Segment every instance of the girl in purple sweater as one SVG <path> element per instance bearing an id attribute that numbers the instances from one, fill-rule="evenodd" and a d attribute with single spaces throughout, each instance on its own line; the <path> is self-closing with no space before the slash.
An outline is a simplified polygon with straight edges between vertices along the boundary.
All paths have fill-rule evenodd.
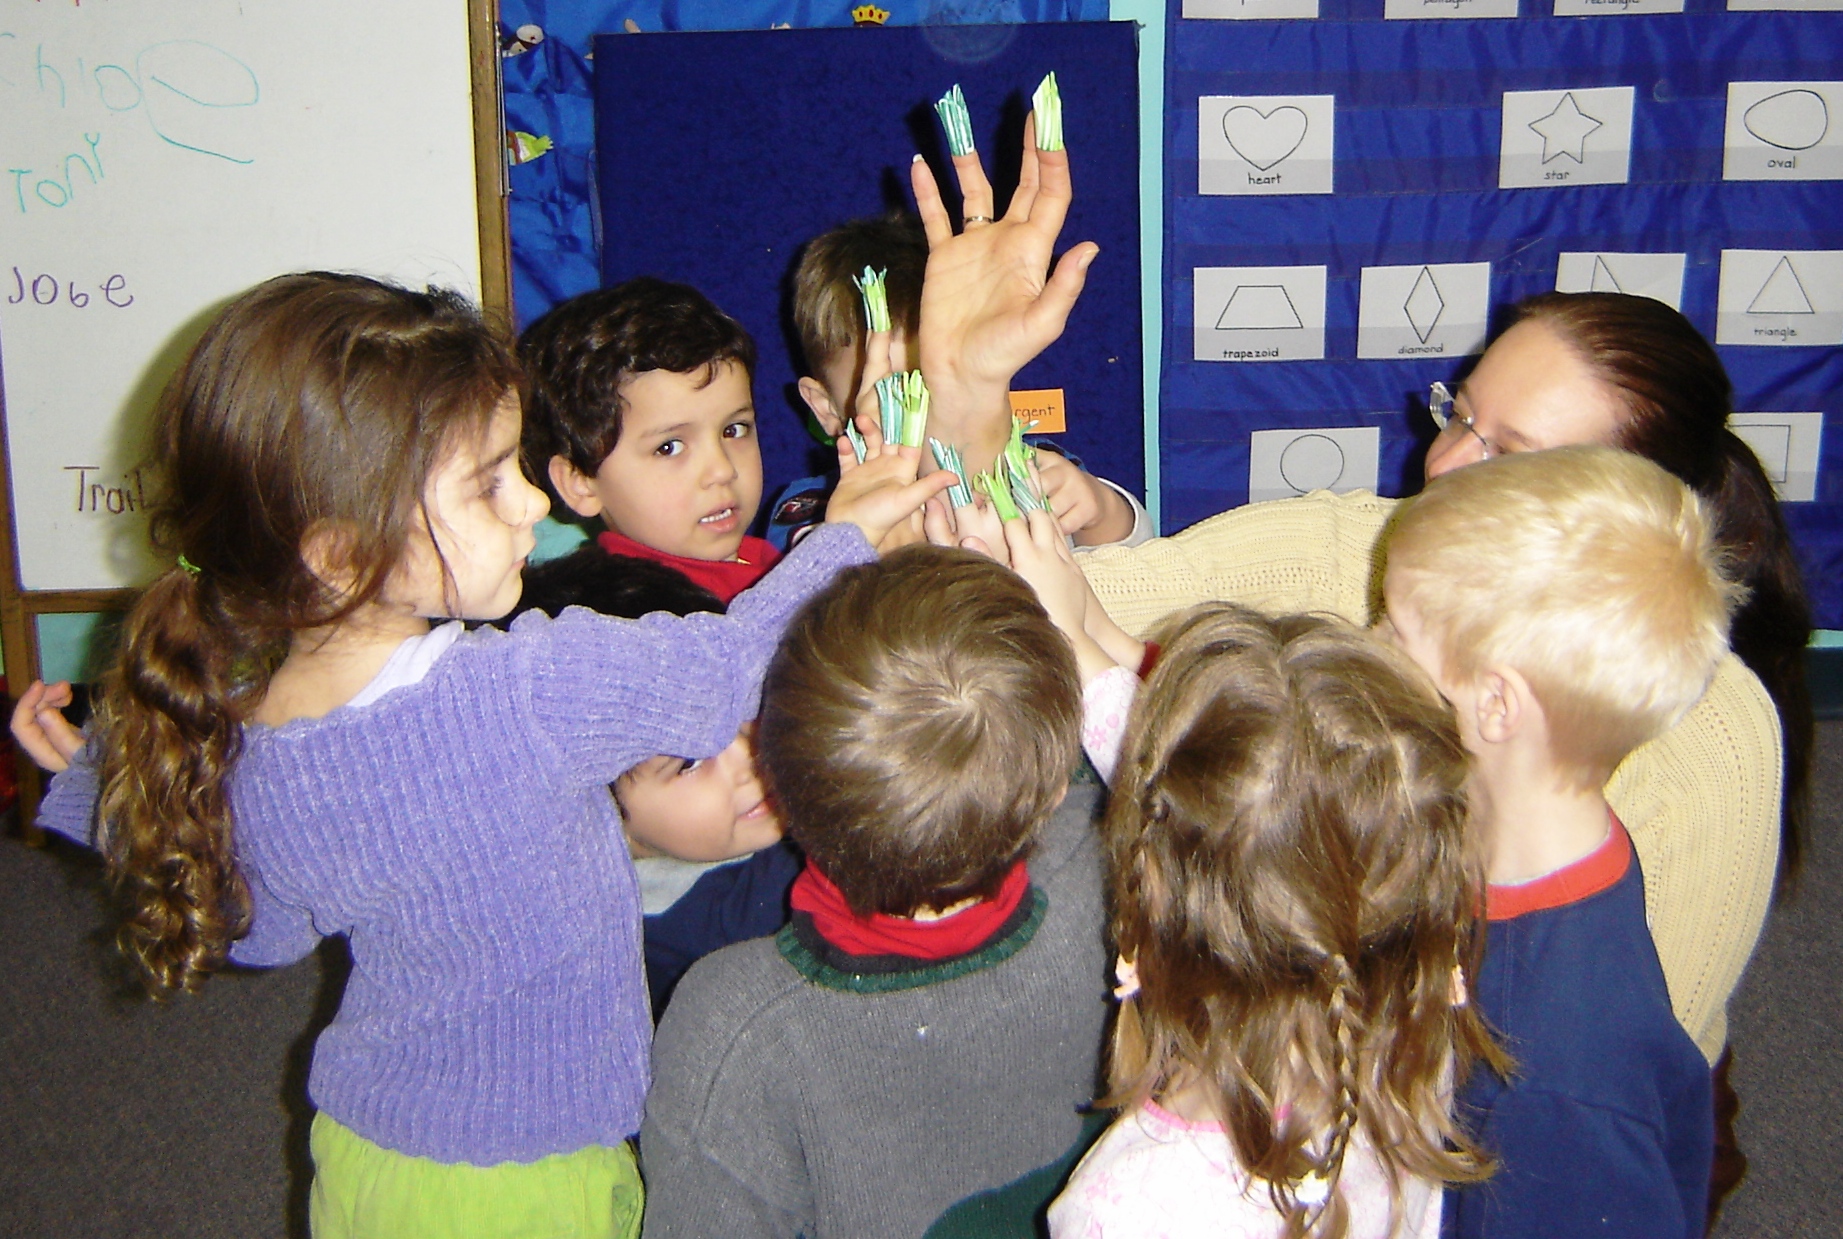
<path id="1" fill-rule="evenodd" d="M 872 557 L 871 545 L 951 477 L 914 482 L 917 453 L 888 448 L 846 474 L 826 527 L 724 615 L 613 620 L 575 609 L 554 620 L 527 614 L 508 631 L 464 631 L 461 619 L 498 617 L 513 607 L 545 500 L 519 469 L 519 371 L 503 343 L 461 299 L 335 274 L 277 277 L 237 299 L 215 320 L 164 394 L 156 414 L 155 459 L 166 477 L 153 538 L 177 565 L 153 581 L 129 616 L 88 744 L 56 712 L 66 690 L 34 685 L 15 712 L 14 732 L 39 763 L 57 770 L 41 824 L 100 847 L 128 913 L 120 940 L 157 990 L 194 989 L 223 964 L 280 965 L 304 957 L 323 935 L 347 934 L 355 963 L 339 1015 L 318 1041 L 311 1071 L 314 1235 L 616 1235 L 638 1231 L 641 1190 L 627 1141 L 638 1129 L 649 1072 L 650 1021 L 642 977 L 639 900 L 608 783 L 652 754 L 716 755 L 755 712 L 761 673 L 787 617 L 840 567 Z"/>

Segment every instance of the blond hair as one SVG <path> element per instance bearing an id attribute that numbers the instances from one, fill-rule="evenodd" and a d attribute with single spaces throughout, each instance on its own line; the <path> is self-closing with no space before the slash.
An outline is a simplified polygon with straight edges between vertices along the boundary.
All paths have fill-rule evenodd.
<path id="1" fill-rule="evenodd" d="M 1467 829 L 1467 760 L 1450 709 L 1407 656 L 1340 620 L 1305 615 L 1270 619 L 1230 603 L 1192 608 L 1156 634 L 1164 650 L 1132 714 L 1105 825 L 1114 941 L 1137 970 L 1141 989 L 1124 1002 L 1116 1025 L 1107 1105 L 1135 1106 L 1179 1083 L 1201 1082 L 1243 1168 L 1266 1183 L 1290 1235 L 1342 1236 L 1348 1218 L 1336 1185 L 1350 1137 L 1361 1129 L 1390 1180 L 1398 1207 L 1404 1175 L 1457 1183 L 1483 1178 L 1492 1168 L 1447 1112 L 1448 1089 L 1478 1061 L 1508 1066 L 1455 980 L 1480 958 L 1484 862 Z M 1322 1209 L 1299 1197 L 1308 1177 L 1331 1189 Z"/>
<path id="2" fill-rule="evenodd" d="M 1396 606 L 1407 608 L 1438 649 L 1444 676 L 1467 683 L 1493 665 L 1513 668 L 1527 680 L 1544 710 L 1556 761 L 1580 787 L 1598 787 L 1628 752 L 1669 728 L 1701 698 L 1726 647 L 1730 616 L 1746 591 L 1732 580 L 1704 505 L 1689 488 L 1649 460 L 1613 447 L 1580 446 L 1504 456 L 1443 475 L 1399 509 L 1387 535 L 1387 592 Z"/>

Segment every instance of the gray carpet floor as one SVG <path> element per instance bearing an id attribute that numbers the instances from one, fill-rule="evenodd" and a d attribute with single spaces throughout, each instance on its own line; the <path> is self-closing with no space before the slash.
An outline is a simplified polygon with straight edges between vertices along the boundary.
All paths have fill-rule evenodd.
<path id="1" fill-rule="evenodd" d="M 345 965 L 336 946 L 288 970 L 220 976 L 199 997 L 153 1005 L 135 996 L 102 933 L 106 915 L 93 862 L 73 848 L 32 849 L 0 838 L 0 1236 L 39 1239 L 223 1239 L 304 1234 L 305 1069 L 313 1035 L 331 1017 Z M 1811 862 L 1795 899 L 1777 909 L 1731 1014 L 1741 1140 L 1752 1166 L 1715 1233 L 1721 1238 L 1843 1235 L 1843 986 L 1843 721 L 1821 724 Z"/>

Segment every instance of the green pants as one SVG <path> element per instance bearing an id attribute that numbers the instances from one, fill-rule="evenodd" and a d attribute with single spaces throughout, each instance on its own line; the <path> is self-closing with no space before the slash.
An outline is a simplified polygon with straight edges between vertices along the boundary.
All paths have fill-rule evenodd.
<path id="1" fill-rule="evenodd" d="M 381 1148 L 321 1113 L 314 1117 L 310 1140 L 315 1176 L 310 1198 L 310 1231 L 316 1239 L 636 1239 L 642 1223 L 643 1189 L 631 1145 L 595 1146 L 529 1163 L 508 1162 L 489 1167 L 442 1163 Z"/>

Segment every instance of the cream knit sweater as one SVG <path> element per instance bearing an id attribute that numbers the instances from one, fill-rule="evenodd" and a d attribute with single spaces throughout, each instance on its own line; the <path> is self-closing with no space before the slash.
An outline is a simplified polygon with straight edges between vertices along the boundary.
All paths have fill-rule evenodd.
<path id="1" fill-rule="evenodd" d="M 1756 944 L 1769 905 L 1777 863 L 1782 759 L 1776 712 L 1756 677 L 1729 654 L 1701 702 L 1673 730 L 1629 754 L 1605 789 L 1635 843 L 1644 869 L 1647 915 L 1678 1019 L 1712 1063 L 1721 1053 L 1727 1037 L 1726 1005 Z M 1249 505 L 1206 520 L 1180 533 L 1133 548 L 1100 548 L 1079 557 L 1090 584 L 1115 620 L 1137 636 L 1170 612 L 1207 600 L 1231 600 L 1273 612 L 1319 611 L 1369 623 L 1380 591 L 1379 536 L 1396 501 L 1364 492 L 1342 496 L 1320 491 L 1297 499 Z"/>

